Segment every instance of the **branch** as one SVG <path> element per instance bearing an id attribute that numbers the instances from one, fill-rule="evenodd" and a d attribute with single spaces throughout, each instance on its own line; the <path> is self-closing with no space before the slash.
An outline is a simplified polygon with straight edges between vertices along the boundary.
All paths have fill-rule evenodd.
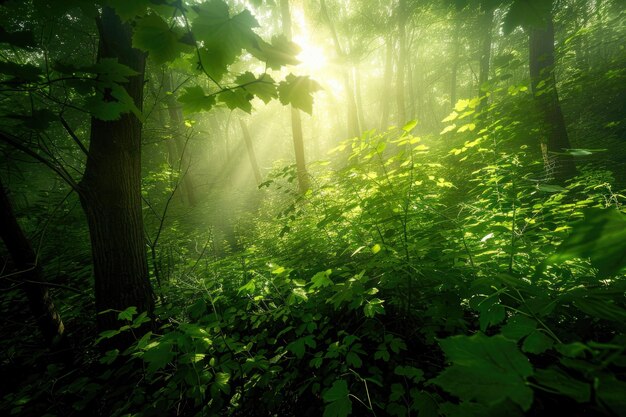
<path id="1" fill-rule="evenodd" d="M 89 155 L 88 150 L 80 140 L 73 130 L 68 124 L 61 114 L 59 116 L 60 120 L 64 128 L 81 150 L 88 158 Z"/>
<path id="2" fill-rule="evenodd" d="M 66 182 L 74 191 L 78 192 L 79 190 L 78 184 L 73 179 L 69 174 L 49 160 L 43 157 L 36 152 L 12 138 L 11 138 L 4 133 L 0 132 L 0 140 L 6 143 L 37 160 L 42 163 L 54 172 Z"/>

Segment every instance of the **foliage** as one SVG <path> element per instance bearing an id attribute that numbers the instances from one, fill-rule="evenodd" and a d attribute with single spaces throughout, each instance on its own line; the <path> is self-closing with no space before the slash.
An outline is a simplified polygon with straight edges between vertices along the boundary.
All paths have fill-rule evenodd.
<path id="1" fill-rule="evenodd" d="M 590 132 L 607 147 L 616 145 L 624 126 L 619 101 L 624 72 L 617 59 L 583 70 L 570 63 L 582 49 L 587 54 L 604 29 L 596 22 L 570 36 L 561 48 L 566 102 L 571 114 L 590 114 L 569 122 L 579 139 L 574 148 L 562 150 L 578 162 L 579 176 L 558 185 L 545 172 L 537 140 L 542 128 L 527 81 L 519 76 L 522 52 L 513 44 L 514 28 L 539 24 L 551 2 L 458 2 L 463 6 L 494 7 L 509 35 L 495 52 L 493 73 L 482 95 L 431 108 L 434 122 L 412 121 L 399 128 L 365 130 L 360 136 L 334 143 L 327 159 L 308 163 L 312 189 L 303 194 L 297 188 L 297 167 L 278 161 L 254 193 L 235 190 L 231 177 L 243 170 L 232 142 L 231 118 L 235 109 L 248 113 L 272 101 L 313 113 L 313 95 L 326 81 L 278 70 L 297 61 L 298 47 L 281 35 L 269 36 L 251 11 L 216 0 L 189 2 L 109 0 L 95 3 L 64 0 L 56 7 L 36 0 L 23 24 L 3 15 L 0 43 L 8 46 L 0 66 L 2 132 L 23 140 L 17 142 L 61 166 L 82 168 L 86 161 L 80 149 L 69 148 L 88 133 L 89 116 L 112 121 L 131 111 L 144 121 L 143 201 L 151 274 L 158 305 L 153 317 L 133 306 L 114 312 L 120 327 L 95 334 L 88 236 L 77 198 L 39 168 L 8 158 L 1 171 L 20 174 L 11 179 L 22 225 L 42 249 L 38 252 L 71 337 L 74 356 L 69 359 L 40 349 L 22 307 L 27 304 L 13 273 L 0 272 L 1 308 L 8 318 L 1 334 L 2 368 L 17 379 L 1 385 L 0 411 L 6 415 L 209 416 L 452 416 L 626 415 L 626 303 L 623 174 L 609 171 L 601 162 L 611 153 L 580 138 Z M 46 18 L 80 24 L 108 5 L 133 28 L 133 45 L 149 55 L 145 101 L 141 111 L 122 86 L 138 73 L 112 59 L 95 64 L 82 55 L 65 57 L 31 29 L 46 28 Z M 355 26 L 355 43 L 342 59 L 355 63 L 374 34 L 370 19 L 382 34 L 394 16 L 391 7 L 363 8 L 360 21 L 356 8 L 334 3 L 328 6 Z M 190 155 L 196 164 L 209 152 L 223 181 L 204 193 L 198 206 L 189 205 L 185 179 L 214 179 L 184 159 Z M 437 4 L 409 2 L 411 12 L 438 28 Z M 577 87 L 606 99 L 607 109 L 576 96 Z M 279 107 L 269 107 L 262 122 L 250 129 L 262 132 Z M 275 2 L 254 1 L 259 16 Z M 119 338 L 132 341 L 123 347 L 110 344 Z M 351 29 L 345 24 L 338 36 L 348 36 Z M 269 139 L 283 145 L 275 131 Z M 309 134 L 318 133 L 313 119 Z M 84 29 L 95 34 L 94 23 Z"/>

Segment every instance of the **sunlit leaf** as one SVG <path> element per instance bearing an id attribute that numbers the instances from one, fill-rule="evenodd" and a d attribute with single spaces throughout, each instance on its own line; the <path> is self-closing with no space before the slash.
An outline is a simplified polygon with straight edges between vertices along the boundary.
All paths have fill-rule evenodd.
<path id="1" fill-rule="evenodd" d="M 268 103 L 273 99 L 277 97 L 277 88 L 275 82 L 271 76 L 267 74 L 263 74 L 258 78 L 250 72 L 247 72 L 236 78 L 235 83 L 243 87 L 243 89 L 256 96 L 266 103 Z"/>
<path id="2" fill-rule="evenodd" d="M 241 88 L 235 88 L 237 89 L 228 90 L 221 92 L 218 96 L 219 100 L 225 104 L 231 110 L 240 109 L 248 113 L 252 113 L 252 106 L 251 101 L 253 98 L 252 94 Z"/>
<path id="3" fill-rule="evenodd" d="M 290 74 L 279 84 L 278 91 L 281 103 L 285 105 L 290 104 L 294 107 L 307 113 L 311 114 L 313 109 L 313 93 L 317 91 L 321 88 L 318 83 L 312 80 L 307 76 L 297 76 Z"/>

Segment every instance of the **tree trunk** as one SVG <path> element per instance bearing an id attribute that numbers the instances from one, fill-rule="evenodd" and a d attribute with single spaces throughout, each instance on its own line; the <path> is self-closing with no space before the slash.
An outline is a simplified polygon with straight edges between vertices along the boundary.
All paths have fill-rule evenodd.
<path id="1" fill-rule="evenodd" d="M 251 138 L 249 131 L 245 122 L 241 119 L 239 119 L 240 125 L 242 130 L 243 136 L 252 170 L 256 181 L 256 185 L 258 185 L 262 182 L 262 178 L 260 170 Z"/>
<path id="2" fill-rule="evenodd" d="M 173 91 L 173 86 L 171 73 L 164 74 L 163 86 L 164 90 L 169 93 L 166 100 L 172 133 L 172 138 L 176 146 L 177 154 L 177 161 L 174 162 L 173 166 L 178 168 L 182 176 L 181 182 L 181 190 L 186 199 L 187 203 L 192 207 L 196 206 L 197 200 L 195 193 L 195 188 L 189 172 L 190 162 L 189 151 L 186 147 L 186 142 L 184 139 L 184 122 L 181 107 L 177 102 L 175 94 Z"/>
<path id="3" fill-rule="evenodd" d="M 355 90 L 346 59 L 346 54 L 342 47 L 337 34 L 336 29 L 328 11 L 325 0 L 321 0 L 320 3 L 322 16 L 326 21 L 331 32 L 336 53 L 339 59 L 341 60 L 345 92 L 346 96 L 347 126 L 347 131 L 348 137 L 356 137 L 360 136 L 359 116 L 358 117 L 357 103 L 355 97 Z"/>
<path id="4" fill-rule="evenodd" d="M 16 268 L 20 273 L 16 275 L 21 283 L 29 302 L 30 308 L 37 322 L 38 326 L 48 345 L 52 347 L 58 347 L 64 338 L 64 324 L 53 303 L 47 288 L 43 284 L 44 280 L 42 268 L 37 262 L 37 258 L 35 253 L 19 224 L 16 218 L 6 191 L 0 180 L 0 236 L 4 242 Z"/>
<path id="5" fill-rule="evenodd" d="M 554 29 L 551 16 L 547 16 L 545 26 L 530 28 L 529 41 L 529 64 L 531 83 L 535 103 L 543 120 L 544 138 L 542 142 L 544 151 L 545 167 L 548 177 L 562 183 L 576 175 L 576 167 L 572 156 L 563 154 L 565 149 L 571 148 L 562 111 L 560 105 L 554 71 Z"/>
<path id="6" fill-rule="evenodd" d="M 398 58 L 396 92 L 397 108 L 397 125 L 402 126 L 406 123 L 405 86 L 406 48 L 406 23 L 407 19 L 406 12 L 406 0 L 399 0 L 397 8 L 398 36 L 398 46 L 399 44 Z"/>
<path id="7" fill-rule="evenodd" d="M 353 69 L 354 86 L 356 103 L 358 117 L 358 121 L 360 129 L 367 130 L 367 124 L 365 118 L 365 113 L 363 105 L 361 86 L 361 80 L 359 68 L 355 66 Z"/>
<path id="8" fill-rule="evenodd" d="M 451 72 L 450 85 L 450 102 L 451 108 L 455 107 L 457 100 L 457 80 L 459 57 L 459 38 L 461 27 L 461 23 L 458 15 L 457 18 L 453 35 L 452 46 Z"/>
<path id="9" fill-rule="evenodd" d="M 493 31 L 492 30 L 494 13 L 494 9 L 490 8 L 483 11 L 479 19 L 480 23 L 480 27 L 483 31 L 480 43 L 479 72 L 479 86 L 478 95 L 480 98 L 480 102 L 477 110 L 480 112 L 488 105 L 488 99 L 486 95 L 488 91 L 488 86 L 487 84 L 489 79 L 492 36 Z"/>
<path id="10" fill-rule="evenodd" d="M 304 147 L 302 127 L 300 112 L 291 106 L 292 135 L 294 146 L 297 174 L 299 187 L 299 191 L 303 194 L 310 188 L 310 183 L 306 169 L 305 151 Z M 283 32 L 287 39 L 291 40 L 292 36 L 291 19 L 289 0 L 281 0 L 281 9 Z"/>
<path id="11" fill-rule="evenodd" d="M 137 307 L 138 311 L 152 313 L 154 306 L 153 291 L 149 280 L 141 205 L 141 122 L 133 113 L 124 113 L 117 121 L 103 121 L 92 117 L 89 153 L 84 174 L 79 186 L 81 203 L 87 218 L 91 241 L 95 284 L 96 307 L 98 312 L 111 309 L 120 311 L 132 306 Z M 140 110 L 142 106 L 145 54 L 131 47 L 131 26 L 123 23 L 111 8 L 105 7 L 99 20 L 100 37 L 98 59 L 113 58 L 135 70 L 139 75 L 130 77 L 128 82 L 122 85 Z M 98 314 L 98 327 L 100 331 L 120 327 L 115 313 Z"/>
<path id="12" fill-rule="evenodd" d="M 391 90 L 393 67 L 393 39 L 391 35 L 389 35 L 386 42 L 385 63 L 384 82 L 381 94 L 381 114 L 380 129 L 384 131 L 388 126 L 389 123 L 390 103 L 389 91 Z"/>

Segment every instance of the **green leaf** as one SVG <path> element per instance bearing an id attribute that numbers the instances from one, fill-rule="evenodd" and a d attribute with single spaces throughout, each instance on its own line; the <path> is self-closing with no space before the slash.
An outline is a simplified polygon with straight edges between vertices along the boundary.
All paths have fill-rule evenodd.
<path id="1" fill-rule="evenodd" d="M 538 330 L 534 330 L 530 335 L 526 337 L 522 346 L 522 351 L 535 354 L 540 354 L 544 352 L 552 347 L 554 343 L 553 339 L 546 335 L 542 332 Z"/>
<path id="2" fill-rule="evenodd" d="M 137 307 L 132 306 L 127 308 L 123 311 L 118 314 L 118 320 L 125 320 L 132 321 L 133 316 L 138 313 L 137 312 Z"/>
<path id="3" fill-rule="evenodd" d="M 431 381 L 464 401 L 476 401 L 485 405 L 494 405 L 503 401 L 508 398 L 517 404 L 525 411 L 529 410 L 533 400 L 533 392 L 526 384 L 526 379 L 533 375 L 533 370 L 527 358 L 518 349 L 516 343 L 500 335 L 488 337 L 481 333 L 470 336 L 453 336 L 441 341 L 440 344 L 448 359 L 453 364 Z"/>
<path id="4" fill-rule="evenodd" d="M 330 286 L 334 284 L 332 280 L 329 277 L 331 273 L 331 269 L 319 272 L 314 275 L 311 279 L 312 284 L 310 288 L 313 289 Z"/>
<path id="5" fill-rule="evenodd" d="M 584 403 L 589 402 L 591 394 L 591 388 L 589 383 L 582 382 L 566 374 L 554 366 L 548 369 L 539 369 L 535 371 L 534 377 L 540 385 L 573 399 L 580 403 Z"/>
<path id="6" fill-rule="evenodd" d="M 106 352 L 102 358 L 100 358 L 100 363 L 108 365 L 110 365 L 115 361 L 118 356 L 120 352 L 118 349 L 113 349 L 115 350 L 110 350 Z"/>
<path id="7" fill-rule="evenodd" d="M 286 349 L 291 352 L 295 354 L 298 359 L 301 359 L 304 355 L 307 345 L 313 349 L 317 347 L 317 343 L 312 335 L 308 335 L 308 336 L 297 339 L 287 345 Z"/>
<path id="8" fill-rule="evenodd" d="M 235 83 L 243 87 L 242 88 L 263 101 L 267 104 L 273 99 L 277 97 L 277 89 L 275 82 L 271 76 L 267 74 L 263 74 L 258 78 L 250 72 L 247 72 L 236 78 Z"/>
<path id="9" fill-rule="evenodd" d="M 178 41 L 180 37 L 159 15 L 152 13 L 142 18 L 141 18 L 135 27 L 132 40 L 133 47 L 148 52 L 151 59 L 158 65 L 175 60 L 184 49 L 191 49 Z"/>
<path id="10" fill-rule="evenodd" d="M 414 383 L 417 383 L 423 380 L 424 372 L 420 369 L 416 368 L 412 366 L 397 366 L 394 370 L 395 375 L 404 376 L 408 378 L 413 380 Z"/>
<path id="11" fill-rule="evenodd" d="M 299 109 L 309 114 L 312 114 L 313 106 L 313 93 L 321 88 L 318 83 L 312 80 L 307 76 L 294 76 L 293 74 L 289 74 L 278 86 L 278 92 L 281 103 L 285 105 L 290 104 L 295 108 Z"/>
<path id="12" fill-rule="evenodd" d="M 219 82 L 228 71 L 228 66 L 236 60 L 238 53 L 230 53 L 226 50 L 219 47 L 206 46 L 199 49 L 200 61 L 198 64 L 198 70 L 202 69 L 213 79 Z M 194 55 L 193 59 L 197 61 L 198 57 Z"/>
<path id="13" fill-rule="evenodd" d="M 322 395 L 324 402 L 328 403 L 324 410 L 323 417 L 346 417 L 352 413 L 352 404 L 349 396 L 349 392 L 347 382 L 344 380 L 338 380 L 333 383 L 332 387 L 326 390 Z"/>
<path id="14" fill-rule="evenodd" d="M 252 105 L 250 101 L 254 98 L 252 95 L 243 89 L 237 87 L 237 89 L 222 91 L 224 92 L 219 93 L 218 97 L 221 102 L 225 103 L 230 110 L 234 110 L 238 108 L 250 114 L 252 111 Z"/>
<path id="15" fill-rule="evenodd" d="M 485 331 L 490 326 L 498 324 L 504 320 L 505 316 L 505 311 L 504 306 L 501 305 L 497 299 L 493 298 L 484 301 L 477 307 L 480 312 L 479 321 L 481 331 Z"/>
<path id="16" fill-rule="evenodd" d="M 531 333 L 536 329 L 537 325 L 536 321 L 526 316 L 518 314 L 512 317 L 508 320 L 506 325 L 501 329 L 501 333 L 506 337 L 513 340 L 518 341 Z"/>
<path id="17" fill-rule="evenodd" d="M 192 31 L 196 39 L 200 41 L 206 46 L 208 50 L 219 51 L 225 56 L 229 57 L 230 63 L 240 54 L 242 49 L 252 48 L 257 35 L 251 30 L 259 25 L 257 21 L 247 9 L 234 16 L 230 16 L 228 5 L 223 0 L 209 0 L 198 6 L 192 7 L 198 16 L 192 21 Z"/>
<path id="18" fill-rule="evenodd" d="M 118 120 L 124 114 L 131 112 L 136 115 L 139 119 L 143 119 L 142 114 L 136 106 L 133 99 L 128 93 L 125 88 L 118 84 L 113 84 L 106 88 L 109 94 L 105 95 L 102 90 L 98 90 L 94 96 L 88 98 L 85 103 L 85 107 L 95 118 L 106 121 Z"/>
<path id="19" fill-rule="evenodd" d="M 362 365 L 362 361 L 358 354 L 352 351 L 351 351 L 347 353 L 346 358 L 346 363 L 350 366 L 357 368 L 360 368 Z"/>
<path id="20" fill-rule="evenodd" d="M 201 86 L 194 86 L 185 88 L 183 93 L 178 97 L 178 101 L 181 102 L 186 113 L 193 113 L 210 110 L 216 103 L 215 95 L 206 95 Z"/>
<path id="21" fill-rule="evenodd" d="M 151 344 L 149 349 L 143 354 L 143 359 L 148 365 L 147 370 L 149 373 L 153 373 L 167 365 L 167 364 L 175 358 L 175 354 L 172 350 L 172 344 L 167 342 L 160 342 L 156 341 Z"/>
<path id="22" fill-rule="evenodd" d="M 301 51 L 300 47 L 296 44 L 290 41 L 283 35 L 280 35 L 272 38 L 271 44 L 266 42 L 259 37 L 256 38 L 252 48 L 248 49 L 253 56 L 266 63 L 268 68 L 278 70 L 282 67 L 288 65 L 297 65 L 299 62 L 296 57 Z"/>
<path id="23" fill-rule="evenodd" d="M 230 374 L 222 372 L 218 372 L 215 376 L 215 379 L 213 385 L 217 387 L 218 389 L 226 394 L 230 393 L 229 379 L 230 381 Z"/>
<path id="24" fill-rule="evenodd" d="M 417 126 L 418 122 L 417 120 L 412 120 L 405 124 L 402 128 L 402 130 L 408 133 L 410 132 Z"/>
<path id="25" fill-rule="evenodd" d="M 377 314 L 384 314 L 385 310 L 383 305 L 384 301 L 378 298 L 374 298 L 367 301 L 364 307 L 364 313 L 366 317 L 373 318 Z"/>
<path id="26" fill-rule="evenodd" d="M 626 263 L 626 219 L 624 215 L 615 209 L 607 209 L 589 208 L 584 213 L 585 219 L 573 225 L 571 233 L 559 247 L 556 253 L 549 258 L 547 262 L 558 263 L 574 258 L 590 258 L 593 266 L 598 269 L 600 278 L 615 275 Z"/>

